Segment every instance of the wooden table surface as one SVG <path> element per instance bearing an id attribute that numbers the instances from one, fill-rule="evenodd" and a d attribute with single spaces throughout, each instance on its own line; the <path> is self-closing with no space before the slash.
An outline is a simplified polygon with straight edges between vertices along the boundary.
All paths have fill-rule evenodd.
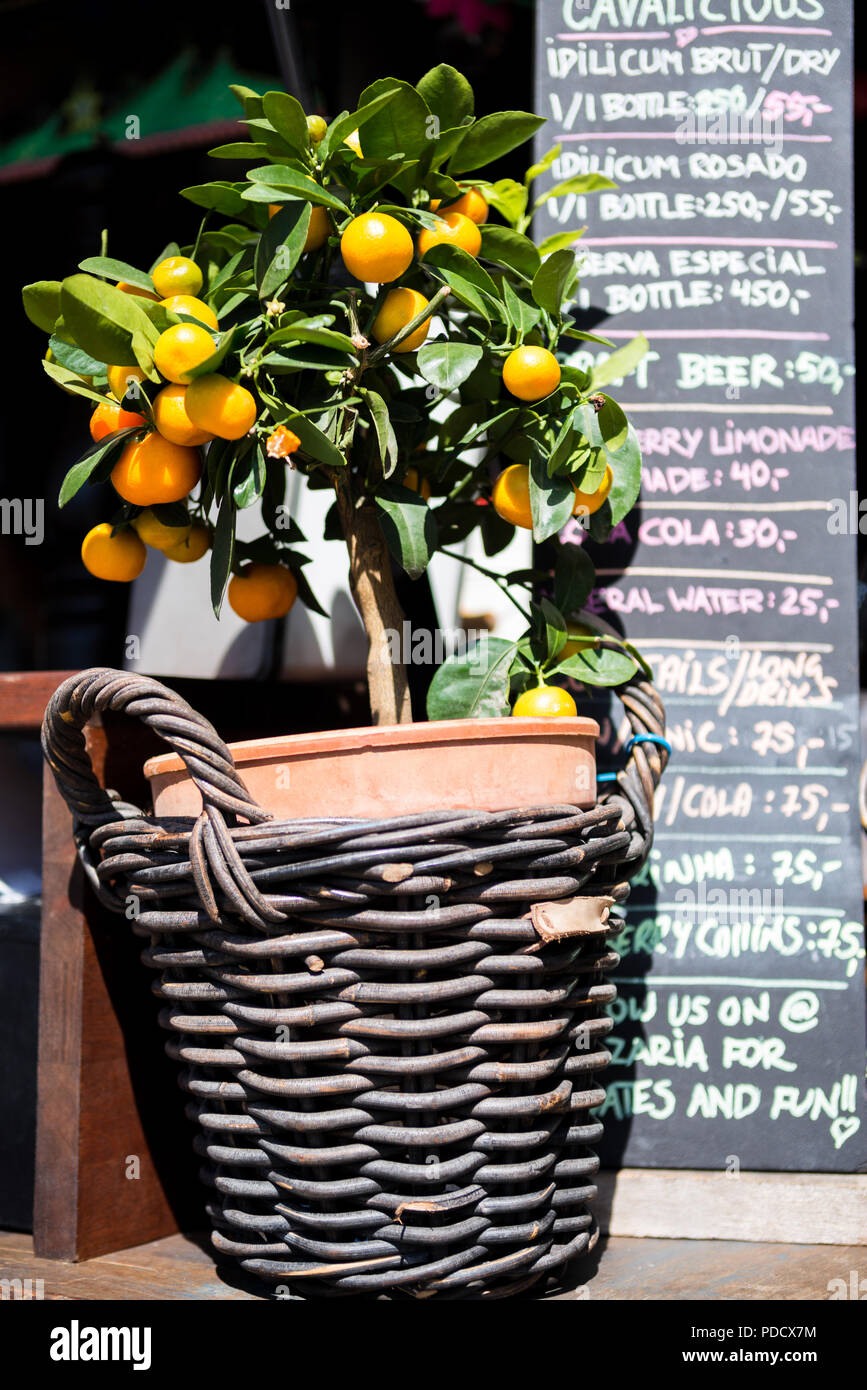
<path id="1" fill-rule="evenodd" d="M 550 1296 L 557 1300 L 654 1300 L 749 1301 L 828 1300 L 830 1280 L 842 1279 L 849 1283 L 851 1271 L 863 1265 L 864 1247 L 611 1237 L 601 1240 L 592 1255 L 573 1270 L 571 1287 Z M 77 1263 L 35 1258 L 30 1236 L 0 1232 L 0 1279 L 43 1279 L 45 1300 L 256 1300 L 262 1297 L 259 1287 L 240 1273 L 213 1265 L 206 1236 L 173 1236 L 112 1254 Z"/>

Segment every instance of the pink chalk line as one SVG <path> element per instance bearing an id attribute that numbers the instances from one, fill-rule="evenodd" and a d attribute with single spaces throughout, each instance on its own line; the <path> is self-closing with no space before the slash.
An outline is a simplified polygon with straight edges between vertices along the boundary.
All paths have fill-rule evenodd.
<path id="1" fill-rule="evenodd" d="M 619 338 L 631 339 L 641 332 L 648 338 L 689 339 L 693 338 L 708 339 L 772 339 L 790 341 L 830 341 L 830 334 L 821 332 L 775 331 L 759 329 L 715 329 L 699 331 L 672 329 L 671 330 L 646 328 L 631 330 L 605 330 L 604 335 L 612 339 Z"/>
<path id="2" fill-rule="evenodd" d="M 731 237 L 685 236 L 662 237 L 658 236 L 633 236 L 635 237 L 582 238 L 579 245 L 641 245 L 654 244 L 677 245 L 723 245 L 831 249 L 838 249 L 838 244 L 834 241 L 788 239 L 744 238 Z"/>
<path id="3" fill-rule="evenodd" d="M 617 130 L 599 133 L 591 132 L 568 134 L 561 134 L 560 138 L 562 142 L 585 140 L 675 140 L 686 145 L 694 145 L 699 143 L 696 139 L 684 139 L 682 132 L 628 132 Z M 733 134 L 721 139 L 709 134 L 701 143 L 712 145 L 744 144 L 759 145 L 770 143 L 760 139 L 753 139 L 749 134 L 742 138 Z M 829 135 L 820 135 L 774 134 L 773 141 L 808 143 L 830 143 L 833 138 Z"/>
<path id="4" fill-rule="evenodd" d="M 718 26 L 702 28 L 700 32 L 704 35 L 712 35 L 731 32 L 744 33 L 754 32 L 833 37 L 833 31 L 820 28 L 807 28 L 779 26 L 769 26 L 762 24 L 755 25 L 742 25 Z"/>
<path id="5" fill-rule="evenodd" d="M 645 39 L 650 40 L 666 39 L 672 37 L 669 31 L 640 32 L 634 31 L 615 33 L 608 33 L 600 31 L 583 33 L 558 33 L 555 38 L 564 41 L 599 40 L 609 41 Z"/>

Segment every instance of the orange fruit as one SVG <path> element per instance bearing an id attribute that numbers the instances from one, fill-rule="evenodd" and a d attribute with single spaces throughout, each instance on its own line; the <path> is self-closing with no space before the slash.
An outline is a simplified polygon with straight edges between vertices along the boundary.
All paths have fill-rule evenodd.
<path id="1" fill-rule="evenodd" d="M 156 302 L 160 299 L 159 295 L 148 290 L 137 287 L 122 281 L 116 283 L 116 288 L 126 293 L 134 296 L 143 297 Z"/>
<path id="2" fill-rule="evenodd" d="M 173 256 L 165 259 L 158 264 L 150 274 L 158 295 L 162 299 L 178 294 L 197 295 L 202 287 L 203 281 L 202 272 L 192 259 L 182 256 Z"/>
<path id="3" fill-rule="evenodd" d="M 587 625 L 583 623 L 567 623 L 568 638 L 560 652 L 557 659 L 561 661 L 593 646 L 599 634 Z"/>
<path id="4" fill-rule="evenodd" d="M 343 142 L 360 157 L 362 157 L 362 151 L 360 141 L 360 137 L 358 129 L 348 133 Z"/>
<path id="5" fill-rule="evenodd" d="M 577 707 L 571 695 L 561 687 L 542 684 L 525 692 L 518 697 L 512 710 L 512 717 L 576 717 Z"/>
<path id="6" fill-rule="evenodd" d="M 492 495 L 492 501 L 494 508 L 503 519 L 523 529 L 532 529 L 532 519 L 529 489 L 529 466 L 516 463 L 507 467 L 495 480 Z"/>
<path id="7" fill-rule="evenodd" d="M 130 380 L 136 383 L 143 381 L 145 377 L 144 371 L 136 366 L 113 366 L 107 366 L 107 373 L 109 388 L 112 394 L 118 402 L 122 401 L 127 390 Z"/>
<path id="8" fill-rule="evenodd" d="M 591 493 L 585 493 L 575 487 L 575 504 L 573 508 L 573 515 L 587 515 L 595 513 L 603 504 L 609 495 L 613 482 L 613 475 L 610 465 L 606 464 L 605 474 L 602 481 L 597 490 Z"/>
<path id="9" fill-rule="evenodd" d="M 154 399 L 152 407 L 155 427 L 162 436 L 172 443 L 188 447 L 197 447 L 213 439 L 213 434 L 196 426 L 189 417 L 186 407 L 186 394 L 189 388 L 175 382 L 163 388 Z"/>
<path id="10" fill-rule="evenodd" d="M 320 115 L 309 115 L 306 119 L 308 134 L 312 144 L 315 145 L 321 142 L 327 131 L 327 121 Z"/>
<path id="11" fill-rule="evenodd" d="M 115 489 L 122 498 L 136 506 L 147 507 L 161 503 L 180 501 L 190 493 L 200 479 L 201 462 L 198 450 L 173 444 L 157 432 L 150 432 L 143 439 L 127 444 L 112 472 L 111 479 Z"/>
<path id="12" fill-rule="evenodd" d="M 112 536 L 112 524 L 105 522 L 92 528 L 84 538 L 81 549 L 81 557 L 86 569 L 97 578 L 117 582 L 130 582 L 140 575 L 146 563 L 146 549 L 144 543 L 132 530 L 122 529 Z"/>
<path id="13" fill-rule="evenodd" d="M 372 326 L 372 332 L 376 341 L 383 344 L 427 307 L 429 301 L 416 290 L 401 287 L 392 290 L 388 293 Z M 432 321 L 428 318 L 391 350 L 398 353 L 415 351 L 426 339 Z"/>
<path id="14" fill-rule="evenodd" d="M 478 256 L 481 246 L 481 235 L 477 225 L 461 212 L 447 210 L 437 220 L 436 229 L 423 228 L 418 238 L 417 246 L 419 257 L 423 257 L 434 246 L 440 244 L 457 246 L 474 257 Z"/>
<path id="15" fill-rule="evenodd" d="M 289 612 L 297 596 L 298 586 L 295 577 L 287 567 L 280 564 L 255 563 L 245 567 L 241 574 L 233 576 L 228 585 L 228 601 L 234 612 L 248 623 L 283 617 Z"/>
<path id="16" fill-rule="evenodd" d="M 318 205 L 314 205 L 311 210 L 311 217 L 303 249 L 304 253 L 318 249 L 326 242 L 331 230 L 331 223 L 326 209 Z"/>
<path id="17" fill-rule="evenodd" d="M 387 214 L 367 213 L 354 218 L 341 237 L 341 251 L 346 268 L 358 280 L 379 283 L 386 283 L 395 280 L 406 271 L 413 258 L 413 244 L 409 233 L 402 223 Z"/>
<path id="18" fill-rule="evenodd" d="M 170 526 L 163 523 L 151 509 L 146 509 L 133 519 L 131 524 L 142 541 L 149 547 L 163 551 L 185 539 L 191 530 L 191 522 L 178 526 Z"/>
<path id="19" fill-rule="evenodd" d="M 121 410 L 120 405 L 107 402 L 96 407 L 90 418 L 89 426 L 92 439 L 97 443 L 113 432 L 137 425 L 146 425 L 146 418 L 138 413 Z"/>
<path id="20" fill-rule="evenodd" d="M 190 372 L 212 355 L 216 345 L 210 332 L 196 324 L 182 323 L 170 327 L 161 333 L 154 348 L 154 361 L 160 373 L 170 381 L 181 385 L 190 382 Z"/>
<path id="21" fill-rule="evenodd" d="M 441 201 L 443 200 L 436 198 L 438 199 L 432 199 L 429 204 L 429 211 L 434 212 L 441 206 Z"/>
<path id="22" fill-rule="evenodd" d="M 162 305 L 170 311 L 176 313 L 190 316 L 212 329 L 217 330 L 219 325 L 215 312 L 203 301 L 192 295 L 182 294 L 177 294 L 162 300 Z"/>
<path id="23" fill-rule="evenodd" d="M 255 422 L 257 411 L 256 400 L 249 390 L 216 372 L 196 378 L 187 388 L 185 401 L 186 411 L 194 426 L 220 438 L 234 440 L 240 438 L 248 432 Z"/>
<path id="24" fill-rule="evenodd" d="M 443 209 L 443 215 L 450 213 L 458 213 L 467 217 L 478 226 L 485 223 L 488 216 L 489 206 L 482 194 L 477 188 L 471 188 L 465 192 L 453 203 Z"/>
<path id="25" fill-rule="evenodd" d="M 210 548 L 211 542 L 210 532 L 206 526 L 200 523 L 196 523 L 192 526 L 184 539 L 171 546 L 163 548 L 163 552 L 167 558 L 177 563 L 192 563 L 202 558 Z"/>
<path id="26" fill-rule="evenodd" d="M 527 345 L 514 349 L 507 358 L 503 368 L 503 381 L 511 394 L 524 401 L 531 402 L 537 401 L 548 395 L 558 386 L 561 376 L 561 369 L 555 357 L 545 348 Z"/>
<path id="27" fill-rule="evenodd" d="M 431 487 L 428 479 L 420 476 L 418 470 L 414 468 L 409 468 L 406 473 L 403 480 L 404 486 L 417 492 L 421 495 L 424 500 L 428 500 L 431 495 Z"/>
<path id="28" fill-rule="evenodd" d="M 285 458 L 289 456 L 301 447 L 301 441 L 295 433 L 281 425 L 276 427 L 268 437 L 266 443 L 267 456 L 271 458 Z"/>

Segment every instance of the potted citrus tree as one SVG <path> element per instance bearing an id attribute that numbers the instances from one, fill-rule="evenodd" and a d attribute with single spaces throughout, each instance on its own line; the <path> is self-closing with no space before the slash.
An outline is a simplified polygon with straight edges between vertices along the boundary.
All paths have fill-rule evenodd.
<path id="1" fill-rule="evenodd" d="M 177 563 L 209 564 L 214 611 L 226 601 L 247 622 L 285 617 L 295 602 L 317 604 L 304 577 L 304 536 L 285 506 L 287 467 L 333 497 L 324 534 L 346 541 L 350 585 L 367 635 L 372 727 L 227 748 L 206 720 L 154 679 L 101 668 L 70 677 L 51 698 L 42 732 L 46 758 L 74 817 L 80 854 L 93 888 L 148 941 L 166 1028 L 197 1118 L 216 1249 L 273 1284 L 361 1293 L 515 1292 L 551 1275 L 591 1246 L 597 1120 L 614 955 L 605 940 L 652 839 L 652 796 L 665 764 L 664 713 L 634 648 L 587 610 L 596 575 L 584 547 L 555 539 L 575 515 L 601 541 L 634 504 L 641 480 L 637 436 L 606 388 L 642 356 L 641 339 L 587 371 L 568 361 L 568 347 L 587 339 L 570 312 L 578 275 L 572 227 L 537 245 L 526 235 L 533 209 L 554 195 L 606 186 L 595 174 L 533 196 L 533 181 L 557 159 L 554 148 L 521 180 L 486 178 L 488 166 L 530 139 L 542 120 L 515 110 L 475 118 L 471 87 L 452 67 L 437 66 L 414 86 L 384 78 L 328 125 L 285 93 L 239 90 L 249 138 L 212 153 L 247 165 L 247 176 L 183 190 L 206 213 L 192 246 L 167 245 L 147 272 L 100 253 L 67 278 L 25 288 L 27 314 L 50 334 L 47 374 L 91 403 L 93 444 L 63 481 L 61 505 L 86 485 L 103 489 L 106 518 L 83 539 L 84 565 L 106 581 L 134 580 L 155 548 Z M 479 639 L 441 663 L 427 691 L 428 722 L 412 723 L 396 573 L 418 579 L 439 551 L 491 574 L 525 616 L 520 637 Z M 149 765 L 155 816 L 101 788 L 88 758 L 84 726 L 106 708 L 141 718 L 176 750 Z M 569 684 L 618 686 L 632 731 L 627 765 L 597 799 L 593 720 L 579 716 Z M 534 534 L 539 563 L 504 575 L 460 548 L 477 531 L 488 557 L 503 551 L 518 527 Z M 237 537 L 238 512 L 259 508 L 263 533 L 251 542 Z"/>
<path id="2" fill-rule="evenodd" d="M 106 518 L 83 538 L 82 562 L 98 578 L 121 583 L 136 579 L 154 549 L 176 564 L 209 563 L 214 612 L 226 601 L 247 622 L 284 618 L 296 601 L 319 607 L 304 576 L 304 537 L 285 505 L 287 468 L 299 470 L 309 486 L 334 493 L 325 535 L 346 540 L 350 585 L 367 637 L 371 722 L 390 727 L 412 721 L 396 569 L 416 580 L 439 550 L 492 575 L 526 616 L 526 632 L 517 642 L 491 637 L 447 658 L 430 684 L 428 718 L 576 717 L 570 683 L 618 685 L 634 676 L 641 658 L 616 632 L 584 611 L 595 580 L 585 549 L 555 542 L 565 523 L 577 514 L 599 541 L 634 505 L 640 486 L 640 454 L 634 430 L 605 386 L 632 368 L 647 347 L 642 338 L 607 356 L 591 372 L 568 364 L 568 349 L 584 341 L 613 346 L 576 328 L 570 309 L 578 285 L 577 226 L 535 244 L 526 234 L 533 213 L 550 197 L 612 186 L 596 173 L 568 180 L 533 198 L 533 183 L 556 160 L 558 146 L 518 180 L 487 178 L 487 167 L 531 139 L 543 118 L 513 110 L 475 117 L 472 90 L 463 75 L 442 64 L 413 85 L 387 77 L 362 92 L 357 109 L 326 123 L 285 93 L 236 89 L 248 137 L 210 152 L 247 173 L 181 191 L 205 212 L 193 245 L 168 244 L 147 271 L 102 254 L 88 258 L 69 276 L 24 287 L 25 312 L 50 337 L 43 367 L 52 380 L 90 406 L 91 445 L 67 473 L 59 498 L 62 507 L 84 486 L 101 488 Z M 536 567 L 502 576 L 464 554 L 461 544 L 477 530 L 490 557 L 504 549 L 518 526 L 547 546 Z M 262 535 L 251 541 L 236 537 L 237 513 L 252 506 L 262 513 Z"/>

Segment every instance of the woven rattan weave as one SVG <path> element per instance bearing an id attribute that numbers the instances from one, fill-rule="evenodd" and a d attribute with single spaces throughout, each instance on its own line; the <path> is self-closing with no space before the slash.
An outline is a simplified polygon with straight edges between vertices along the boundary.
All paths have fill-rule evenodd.
<path id="1" fill-rule="evenodd" d="M 442 811 L 383 820 L 274 821 L 249 798 L 225 746 L 209 723 L 161 683 L 129 673 L 95 668 L 63 683 L 48 706 L 43 732 L 45 755 L 73 815 L 80 857 L 95 891 L 149 940 L 143 959 L 158 972 L 162 1017 L 197 1126 L 215 1247 L 278 1289 L 305 1294 L 389 1292 L 456 1297 L 508 1294 L 555 1275 L 593 1243 L 594 1145 L 603 1128 L 590 1112 L 605 1097 L 595 1078 L 610 1058 L 603 1045 L 614 988 L 605 977 L 618 961 L 605 939 L 620 930 L 629 878 L 646 859 L 652 836 L 652 797 L 666 761 L 666 747 L 648 739 L 632 743 L 627 765 L 590 811 L 554 805 L 492 813 Z M 204 810 L 196 820 L 155 819 L 98 786 L 81 730 L 103 710 L 123 711 L 146 722 L 182 756 L 202 795 Z M 618 691 L 634 734 L 664 735 L 664 713 L 652 685 L 641 680 Z"/>

